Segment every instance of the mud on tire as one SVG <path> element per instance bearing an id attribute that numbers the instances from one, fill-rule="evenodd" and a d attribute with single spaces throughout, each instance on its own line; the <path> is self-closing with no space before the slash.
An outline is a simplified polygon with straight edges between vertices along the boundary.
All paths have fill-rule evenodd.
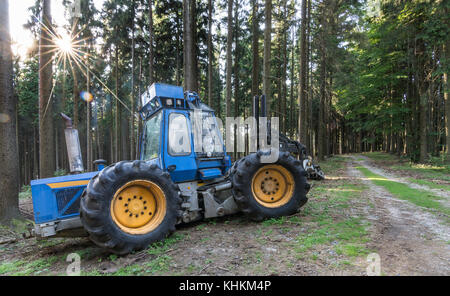
<path id="1" fill-rule="evenodd" d="M 163 239 L 175 230 L 175 225 L 179 216 L 181 203 L 178 186 L 174 184 L 167 172 L 163 172 L 157 165 L 148 163 L 144 161 L 134 160 L 136 161 L 122 161 L 109 166 L 100 172 L 98 175 L 91 179 L 80 201 L 80 218 L 85 229 L 88 233 L 91 240 L 99 246 L 107 249 L 116 254 L 124 254 L 147 247 L 149 244 Z M 158 186 L 162 190 L 165 200 L 165 212 L 160 223 L 152 230 L 147 233 L 138 234 L 134 234 L 124 231 L 113 220 L 111 212 L 111 205 L 113 198 L 118 190 L 127 183 L 135 180 L 144 180 L 152 182 Z"/>
<path id="2" fill-rule="evenodd" d="M 290 215 L 296 213 L 307 201 L 306 195 L 310 187 L 306 180 L 306 173 L 301 165 L 300 161 L 296 159 L 288 152 L 279 152 L 279 159 L 274 163 L 261 163 L 261 156 L 271 151 L 259 151 L 243 158 L 239 161 L 230 173 L 231 180 L 233 185 L 232 190 L 234 198 L 240 209 L 253 220 L 258 221 L 265 219 Z M 270 165 L 277 165 L 282 167 L 290 173 L 294 182 L 291 189 L 293 192 L 287 202 L 277 207 L 265 206 L 258 201 L 252 188 L 255 175 L 262 170 L 261 169 Z"/>

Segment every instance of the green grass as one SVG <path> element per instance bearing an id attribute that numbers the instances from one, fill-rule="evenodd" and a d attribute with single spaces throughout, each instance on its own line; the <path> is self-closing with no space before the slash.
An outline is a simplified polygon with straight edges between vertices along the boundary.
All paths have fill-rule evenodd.
<path id="1" fill-rule="evenodd" d="M 338 245 L 335 249 L 336 253 L 339 255 L 344 255 L 348 257 L 355 257 L 363 255 L 366 255 L 370 253 L 370 250 L 369 250 L 363 246 L 359 245 L 351 244 L 345 244 L 341 245 Z"/>
<path id="2" fill-rule="evenodd" d="M 426 164 L 419 164 L 413 163 L 408 160 L 404 159 L 394 155 L 382 152 L 372 152 L 369 153 L 362 154 L 375 161 L 382 161 L 389 162 L 389 167 L 394 170 L 407 171 L 420 175 L 422 179 L 439 180 L 450 181 L 450 165 L 445 163 L 443 159 L 434 157 Z"/>
<path id="3" fill-rule="evenodd" d="M 102 274 L 97 270 L 93 270 L 89 271 L 81 271 L 81 276 L 101 276 Z"/>
<path id="4" fill-rule="evenodd" d="M 421 185 L 424 185 L 434 189 L 441 189 L 445 190 L 450 191 L 450 185 L 442 184 L 437 184 L 431 181 L 420 179 L 408 178 L 408 181 Z"/>
<path id="5" fill-rule="evenodd" d="M 54 177 L 64 176 L 67 175 L 67 171 L 64 169 L 57 169 L 54 173 Z"/>
<path id="6" fill-rule="evenodd" d="M 361 153 L 365 156 L 373 160 L 378 161 L 398 161 L 399 159 L 400 158 L 392 154 L 381 152 L 368 152 L 366 153 Z"/>
<path id="7" fill-rule="evenodd" d="M 14 271 L 16 271 L 22 266 L 26 263 L 25 262 L 21 260 L 17 260 L 19 261 L 8 262 L 4 262 L 0 264 L 0 275 L 3 275 L 8 274 Z"/>
<path id="8" fill-rule="evenodd" d="M 149 262 L 144 265 L 145 269 L 145 273 L 150 273 L 152 274 L 157 273 L 166 272 L 168 271 L 170 266 L 173 261 L 173 257 L 166 255 L 161 255 Z"/>
<path id="9" fill-rule="evenodd" d="M 319 163 L 320 166 L 323 171 L 324 171 L 325 175 L 329 174 L 329 173 L 334 171 L 340 169 L 344 168 L 346 162 L 346 158 L 339 156 L 334 156 L 327 159 L 328 160 Z"/>
<path id="10" fill-rule="evenodd" d="M 108 255 L 110 256 L 108 257 L 111 262 L 114 262 L 116 259 L 117 261 L 118 255 L 114 254 L 110 254 L 112 255 Z"/>
<path id="11" fill-rule="evenodd" d="M 265 227 L 267 227 L 277 225 L 281 226 L 282 225 L 289 225 L 287 224 L 296 225 L 300 225 L 302 222 L 300 217 L 296 216 L 289 217 L 283 216 L 284 217 L 275 218 L 271 218 L 260 223 Z"/>
<path id="12" fill-rule="evenodd" d="M 165 240 L 154 243 L 148 247 L 147 252 L 148 254 L 153 255 L 160 255 L 166 252 L 174 245 L 185 237 L 183 234 L 175 233 L 175 234 L 165 239 Z"/>
<path id="13" fill-rule="evenodd" d="M 110 275 L 119 276 L 126 276 L 141 275 L 143 271 L 144 267 L 138 264 L 133 264 L 119 269 L 115 272 Z"/>
<path id="14" fill-rule="evenodd" d="M 31 186 L 29 185 L 24 185 L 23 187 L 22 185 L 21 191 L 19 193 L 19 199 L 27 199 L 31 198 L 32 194 L 31 193 Z"/>
<path id="15" fill-rule="evenodd" d="M 21 276 L 26 275 L 37 275 L 43 272 L 48 271 L 51 266 L 60 258 L 56 256 L 52 256 L 47 258 L 43 258 L 26 263 L 25 261 L 21 260 L 10 262 L 5 262 L 0 265 L 0 275 L 17 275 Z"/>
<path id="16" fill-rule="evenodd" d="M 64 239 L 60 238 L 47 238 L 49 239 L 45 239 L 37 240 L 37 244 L 40 245 L 38 246 L 43 248 L 52 247 L 61 244 L 64 242 Z M 80 255 L 81 257 L 81 254 Z"/>
<path id="17" fill-rule="evenodd" d="M 318 222 L 319 228 L 313 230 L 306 234 L 299 235 L 296 239 L 296 243 L 295 250 L 300 253 L 311 249 L 318 245 L 327 244 L 334 242 L 338 243 L 337 247 L 343 243 L 352 243 L 362 249 L 365 247 L 359 244 L 366 242 L 367 233 L 366 228 L 367 224 L 362 222 L 359 218 L 351 218 L 341 221 L 336 221 L 331 218 L 327 218 Z"/>
<path id="18" fill-rule="evenodd" d="M 440 165 L 421 164 L 405 163 L 403 164 L 393 165 L 391 168 L 395 170 L 401 170 L 410 171 L 418 174 L 423 178 L 432 180 L 436 180 L 450 181 L 450 166 L 446 165 Z"/>
<path id="19" fill-rule="evenodd" d="M 368 239 L 368 234 L 366 228 L 371 224 L 358 218 L 346 218 L 336 217 L 343 209 L 351 207 L 354 202 L 358 202 L 362 194 L 367 187 L 360 183 L 350 183 L 344 180 L 338 180 L 334 185 L 319 183 L 311 190 L 310 195 L 311 200 L 305 207 L 302 212 L 302 216 L 306 217 L 314 223 L 316 227 L 303 234 L 297 236 L 294 248 L 298 258 L 304 258 L 305 252 L 313 250 L 320 245 L 328 245 L 333 244 L 336 254 L 341 254 L 348 257 L 366 254 L 369 251 L 364 247 Z M 346 159 L 334 156 L 332 165 L 327 159 L 326 166 L 330 165 L 332 171 L 336 170 L 335 164 L 344 165 Z M 313 260 L 317 260 L 317 255 L 313 254 L 309 257 Z M 301 217 L 298 218 L 301 222 Z"/>
<path id="20" fill-rule="evenodd" d="M 411 202 L 416 205 L 429 209 L 433 209 L 448 215 L 450 214 L 450 210 L 439 202 L 440 198 L 424 190 L 412 189 L 408 185 L 390 180 L 379 175 L 374 173 L 368 169 L 364 167 L 357 167 L 366 177 L 377 185 L 386 188 L 391 194 L 400 199 L 406 200 Z"/>

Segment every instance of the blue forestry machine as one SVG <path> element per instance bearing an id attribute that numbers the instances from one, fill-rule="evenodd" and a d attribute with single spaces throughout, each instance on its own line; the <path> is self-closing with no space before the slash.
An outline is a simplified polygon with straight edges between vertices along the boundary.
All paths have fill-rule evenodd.
<path id="1" fill-rule="evenodd" d="M 202 102 L 195 92 L 184 92 L 182 87 L 155 83 L 141 96 L 142 106 L 139 112 L 143 121 L 143 130 L 140 140 L 140 160 L 122 161 L 106 166 L 103 160 L 96 160 L 97 171 L 84 173 L 77 130 L 72 128 L 70 118 L 66 117 L 66 139 L 71 175 L 34 180 L 31 184 L 35 224 L 34 234 L 40 238 L 60 236 L 78 236 L 87 234 L 94 243 L 117 254 L 124 254 L 147 247 L 151 243 L 162 240 L 173 232 L 177 224 L 184 223 L 242 212 L 254 221 L 294 214 L 308 201 L 306 195 L 310 188 L 302 161 L 307 160 L 304 146 L 281 135 L 279 141 L 279 155 L 273 163 L 266 163 L 260 160 L 276 148 L 263 149 L 242 158 L 232 164 L 230 157 L 226 154 L 225 147 L 213 110 Z M 256 118 L 265 117 L 265 97 L 254 97 L 254 114 Z M 210 125 L 194 125 L 194 112 L 199 112 L 201 121 L 209 120 Z M 196 146 L 199 139 L 203 142 L 200 148 Z"/>

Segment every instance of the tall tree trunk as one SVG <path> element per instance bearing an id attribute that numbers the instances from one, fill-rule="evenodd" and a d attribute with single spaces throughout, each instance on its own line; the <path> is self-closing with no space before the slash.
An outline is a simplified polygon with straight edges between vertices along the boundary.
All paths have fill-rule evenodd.
<path id="1" fill-rule="evenodd" d="M 184 56 L 185 60 L 184 62 L 185 66 L 184 68 L 185 90 L 194 91 L 198 92 L 198 87 L 197 70 L 198 64 L 196 52 L 195 35 L 196 35 L 195 12 L 195 0 L 184 0 L 183 4 L 185 32 L 184 37 Z"/>
<path id="2" fill-rule="evenodd" d="M 321 3 L 320 11 L 321 15 L 320 17 L 321 27 L 319 44 L 320 60 L 320 100 L 319 105 L 318 128 L 318 140 L 317 144 L 318 156 L 319 160 L 324 160 L 324 156 L 326 152 L 325 147 L 324 141 L 325 133 L 326 126 L 324 121 L 325 115 L 326 89 L 326 42 L 325 38 L 326 34 L 325 30 L 326 26 L 326 3 Z"/>
<path id="3" fill-rule="evenodd" d="M 8 0 L 0 0 L 0 164 L 0 222 L 7 222 L 12 218 L 19 216 L 18 203 L 19 175 L 19 160 L 17 139 L 16 102 L 13 92 L 13 71 L 11 47 L 11 40 L 9 30 L 9 15 Z"/>
<path id="4" fill-rule="evenodd" d="M 137 135 L 136 140 L 137 138 L 136 153 L 136 158 L 139 159 L 140 159 L 140 145 L 139 138 L 141 134 L 142 128 L 142 121 L 140 120 L 138 120 L 138 125 L 136 135 Z M 139 67 L 138 90 L 138 98 L 140 98 L 142 93 L 141 83 L 142 79 L 142 60 L 143 59 L 139 58 Z M 138 100 L 137 104 L 140 104 L 140 100 Z M 179 85 L 178 82 L 177 85 Z"/>
<path id="5" fill-rule="evenodd" d="M 445 127 L 446 147 L 447 161 L 450 162 L 450 105 L 449 92 L 450 90 L 448 82 L 448 75 L 447 71 L 446 71 L 443 76 L 444 99 L 445 109 Z M 449 44 L 445 44 L 447 45 L 443 45 L 443 51 L 444 59 L 450 59 L 450 48 Z"/>
<path id="6" fill-rule="evenodd" d="M 272 0 L 265 0 L 265 19 L 264 42 L 264 51 L 263 74 L 263 93 L 266 96 L 267 108 L 266 107 L 267 116 L 270 117 L 271 111 L 271 77 L 271 42 L 272 20 Z"/>
<path id="7" fill-rule="evenodd" d="M 149 5 L 149 85 L 153 84 L 154 80 L 154 60 L 153 37 L 154 33 L 153 24 L 153 17 L 152 0 L 149 0 L 148 7 Z M 134 16 L 133 18 L 133 23 L 134 21 Z M 133 28 L 134 30 L 134 25 Z M 133 48 L 134 50 L 134 45 Z"/>
<path id="8" fill-rule="evenodd" d="M 119 105 L 119 101 L 115 98 L 114 97 L 115 105 L 115 115 L 114 122 L 115 120 L 114 131 L 114 162 L 118 162 L 119 160 L 119 125 L 120 127 L 119 120 L 119 114 L 120 110 Z M 115 53 L 115 93 L 116 97 L 118 97 L 119 87 L 119 77 L 118 73 L 119 69 L 118 60 L 118 48 L 116 44 Z"/>
<path id="9" fill-rule="evenodd" d="M 422 162 L 422 163 L 426 161 L 427 157 L 427 133 L 428 129 L 427 122 L 427 96 L 426 92 L 423 88 L 425 87 L 421 86 L 419 88 L 419 101 L 420 99 L 419 108 L 420 134 L 419 133 L 420 141 L 420 157 L 419 161 Z"/>
<path id="10" fill-rule="evenodd" d="M 259 29 L 258 6 L 258 0 L 252 0 L 252 25 L 251 23 L 252 31 L 252 79 L 251 98 L 259 94 Z M 252 111 L 253 109 L 254 100 L 252 98 Z"/>
<path id="11" fill-rule="evenodd" d="M 198 48 L 198 44 L 197 21 L 197 0 L 191 0 L 190 5 L 190 18 L 191 18 L 190 22 L 192 37 L 192 50 L 190 51 L 191 55 L 191 58 L 193 66 L 192 70 L 191 70 L 193 74 L 193 88 L 197 92 L 200 90 L 199 85 L 199 71 Z"/>
<path id="12" fill-rule="evenodd" d="M 240 56 L 239 33 L 239 11 L 238 13 L 239 6 L 239 2 L 236 0 L 234 7 L 234 23 L 233 25 L 235 33 L 234 36 L 235 43 L 234 66 L 233 64 L 234 74 L 234 117 L 239 117 L 239 102 L 240 104 L 239 95 L 239 85 L 240 81 L 239 76 L 239 64 Z M 238 159 L 240 151 L 237 151 L 237 139 L 238 135 L 237 134 L 238 130 L 236 125 L 234 128 L 234 159 Z"/>
<path id="13" fill-rule="evenodd" d="M 39 176 L 39 141 L 38 136 L 39 132 L 39 128 L 40 127 L 37 126 L 33 127 L 33 169 L 32 178 L 33 178 L 37 179 Z"/>
<path id="14" fill-rule="evenodd" d="M 130 105 L 132 113 L 130 117 L 130 131 L 129 135 L 130 139 L 130 160 L 136 159 L 135 150 L 135 113 L 135 1 L 133 0 L 132 3 L 132 32 L 131 55 L 132 62 L 131 77 L 131 96 Z M 151 5 L 150 8 L 151 11 Z"/>
<path id="15" fill-rule="evenodd" d="M 312 138 L 313 129 L 312 124 L 313 119 L 312 98 L 312 70 L 310 64 L 310 58 L 312 55 L 312 48 L 310 40 L 311 28 L 310 29 L 311 19 L 311 0 L 307 0 L 307 25 L 306 40 L 307 44 L 306 53 L 306 64 L 305 62 L 306 70 L 306 80 L 305 85 L 307 94 L 307 98 L 305 106 L 306 108 L 306 117 L 305 119 L 307 123 L 305 124 L 307 128 L 306 139 L 305 144 L 309 152 L 309 153 L 313 154 L 312 143 L 313 143 Z"/>
<path id="16" fill-rule="evenodd" d="M 233 0 L 229 0 L 228 3 L 227 27 L 227 38 L 226 61 L 226 117 L 231 117 L 231 110 L 232 88 L 231 84 L 232 68 L 232 46 L 233 38 L 232 40 L 233 22 L 232 14 L 233 10 Z"/>
<path id="17" fill-rule="evenodd" d="M 281 113 L 280 117 L 284 120 L 281 120 L 281 131 L 286 134 L 286 126 L 287 116 L 286 112 L 287 90 L 286 79 L 288 58 L 287 57 L 287 36 L 288 26 L 287 22 L 288 14 L 287 0 L 283 0 L 283 5 L 284 13 L 283 11 L 282 30 L 282 50 L 281 48 L 282 61 L 281 82 L 281 103 L 280 101 L 281 107 L 280 109 Z"/>
<path id="18" fill-rule="evenodd" d="M 48 51 L 52 38 L 50 32 L 47 31 L 52 28 L 51 21 L 51 0 L 43 0 L 42 13 L 42 20 L 39 50 L 39 133 L 39 143 L 40 177 L 44 178 L 53 176 L 55 169 L 55 158 L 54 135 L 52 107 L 51 103 L 52 73 L 52 53 Z"/>
<path id="19" fill-rule="evenodd" d="M 92 143 L 91 126 L 92 108 L 91 104 L 88 100 L 86 103 L 86 159 L 87 165 L 86 167 L 88 171 L 92 171 L 93 169 L 93 148 Z M 90 91 L 90 76 L 89 69 L 90 68 L 86 67 L 87 76 L 86 85 L 86 89 L 89 94 Z M 88 64 L 88 59 L 86 59 L 86 64 Z"/>
<path id="20" fill-rule="evenodd" d="M 212 62 L 213 54 L 212 32 L 212 0 L 208 0 L 208 105 L 212 107 L 212 91 L 213 75 L 212 71 L 213 61 Z"/>
<path id="21" fill-rule="evenodd" d="M 294 101 L 294 92 L 295 62 L 295 25 L 292 30 L 292 40 L 291 57 L 290 78 L 290 101 L 289 128 L 290 133 L 293 134 L 294 132 L 294 124 L 295 126 L 296 122 L 294 119 L 294 108 L 295 110 Z"/>
<path id="22" fill-rule="evenodd" d="M 302 0 L 301 9 L 301 25 L 300 48 L 300 78 L 298 99 L 299 103 L 300 110 L 299 123 L 299 141 L 305 144 L 307 135 L 306 104 L 307 93 L 306 90 L 306 78 L 307 60 L 306 62 L 307 54 L 306 33 L 307 27 L 306 22 L 307 2 L 306 0 Z"/>
<path id="23" fill-rule="evenodd" d="M 178 85 L 178 87 L 181 83 L 181 67 L 180 54 L 181 46 L 180 37 L 181 33 L 179 20 L 180 18 L 177 10 L 176 27 L 176 52 L 176 74 L 175 72 L 176 85 Z"/>
<path id="24" fill-rule="evenodd" d="M 188 37 L 188 16 L 189 10 L 188 6 L 189 6 L 188 0 L 183 0 L 183 15 L 182 13 L 183 19 L 183 86 L 186 91 L 187 87 L 187 81 L 186 77 L 187 73 L 187 59 L 186 54 L 187 56 L 187 50 L 186 46 Z"/>
<path id="25" fill-rule="evenodd" d="M 425 45 L 423 40 L 419 40 L 417 43 L 418 62 L 416 70 L 416 82 L 418 90 L 419 100 L 419 123 L 420 129 L 419 136 L 420 150 L 419 161 L 423 163 L 427 158 L 427 136 L 428 132 L 427 115 L 428 100 L 427 91 L 428 85 L 426 76 L 425 63 Z"/>

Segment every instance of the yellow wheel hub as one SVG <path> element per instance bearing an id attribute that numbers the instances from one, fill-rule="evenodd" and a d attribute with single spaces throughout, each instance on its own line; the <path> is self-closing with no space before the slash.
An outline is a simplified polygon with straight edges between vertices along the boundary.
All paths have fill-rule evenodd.
<path id="1" fill-rule="evenodd" d="M 145 180 L 135 180 L 127 183 L 117 190 L 111 202 L 111 216 L 116 225 L 125 232 L 132 234 L 145 234 L 155 229 L 163 220 L 166 213 L 166 198 L 161 188 L 153 182 Z"/>
<path id="2" fill-rule="evenodd" d="M 280 165 L 266 165 L 258 170 L 253 177 L 252 182 L 252 192 L 257 202 L 266 207 L 274 208 L 279 207 L 289 202 L 293 195 L 294 189 L 294 179 L 291 173 L 287 169 Z"/>

